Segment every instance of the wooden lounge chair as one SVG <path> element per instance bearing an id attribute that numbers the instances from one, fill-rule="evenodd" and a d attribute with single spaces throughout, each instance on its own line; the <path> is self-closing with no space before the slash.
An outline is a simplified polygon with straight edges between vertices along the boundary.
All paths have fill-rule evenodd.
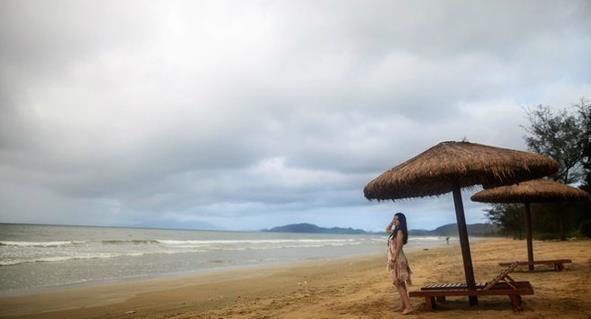
<path id="1" fill-rule="evenodd" d="M 423 287 L 418 291 L 411 291 L 409 294 L 410 297 L 425 297 L 426 310 L 431 310 L 436 307 L 436 300 L 440 302 L 445 301 L 445 296 L 472 296 L 495 295 L 506 295 L 510 298 L 514 312 L 522 311 L 522 305 L 521 295 L 529 295 L 534 294 L 533 288 L 528 281 L 514 281 L 509 275 L 519 264 L 515 262 L 510 264 L 507 268 L 502 271 L 492 280 L 485 284 L 481 283 L 477 284 L 475 288 L 470 289 L 466 285 L 461 283 L 435 284 L 430 284 Z"/>
<path id="2" fill-rule="evenodd" d="M 572 260 L 568 259 L 555 259 L 553 260 L 539 260 L 533 261 L 532 265 L 552 265 L 556 271 L 562 271 L 564 268 L 564 264 L 568 263 L 572 263 Z M 529 265 L 529 261 L 517 261 L 518 265 L 522 266 L 523 265 Z M 513 263 L 509 262 L 502 262 L 504 263 L 499 263 L 499 265 L 503 266 L 507 266 Z"/>

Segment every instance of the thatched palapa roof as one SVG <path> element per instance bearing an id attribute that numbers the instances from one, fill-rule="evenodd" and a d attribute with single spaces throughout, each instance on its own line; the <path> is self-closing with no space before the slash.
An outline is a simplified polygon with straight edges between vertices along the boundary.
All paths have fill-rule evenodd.
<path id="1" fill-rule="evenodd" d="M 513 150 L 472 143 L 447 141 L 440 143 L 433 147 L 403 163 L 396 166 L 369 182 L 364 189 L 365 198 L 382 200 L 439 195 L 447 193 L 458 187 L 466 187 L 476 185 L 481 185 L 489 187 L 512 184 L 522 181 L 551 175 L 558 171 L 558 163 L 540 154 Z"/>
<path id="2" fill-rule="evenodd" d="M 591 196 L 586 192 L 580 189 L 569 186 L 555 181 L 544 179 L 539 179 L 522 182 L 514 185 L 497 187 L 484 190 L 472 195 L 471 200 L 479 202 L 502 203 L 514 203 L 537 202 L 558 201 L 591 200 Z"/>

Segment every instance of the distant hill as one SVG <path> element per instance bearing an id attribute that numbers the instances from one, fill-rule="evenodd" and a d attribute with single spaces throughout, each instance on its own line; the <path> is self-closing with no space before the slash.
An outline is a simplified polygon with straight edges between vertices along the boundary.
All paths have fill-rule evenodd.
<path id="1" fill-rule="evenodd" d="M 458 234 L 457 223 L 453 223 L 451 224 L 444 225 L 432 230 L 409 230 L 409 235 L 420 236 L 457 236 Z M 491 224 L 479 223 L 474 224 L 467 224 L 468 234 L 471 236 L 496 236 L 498 231 L 497 227 Z"/>
<path id="2" fill-rule="evenodd" d="M 260 230 L 263 232 L 277 232 L 300 233 L 315 233 L 338 234 L 386 234 L 383 232 L 369 232 L 359 229 L 334 227 L 328 228 L 320 227 L 316 225 L 308 223 L 301 223 L 297 224 L 292 224 Z M 457 226 L 455 223 L 441 226 L 433 230 L 409 230 L 409 234 L 413 236 L 458 236 Z M 478 223 L 467 225 L 469 236 L 493 236 L 497 235 L 497 230 L 495 226 L 491 224 Z"/>
<path id="3" fill-rule="evenodd" d="M 266 229 L 260 231 L 267 232 L 279 232 L 302 233 L 317 233 L 340 234 L 366 234 L 370 233 L 360 229 L 346 228 L 332 227 L 334 228 L 326 228 L 320 227 L 316 225 L 307 223 L 302 223 L 298 224 L 293 224 Z"/>

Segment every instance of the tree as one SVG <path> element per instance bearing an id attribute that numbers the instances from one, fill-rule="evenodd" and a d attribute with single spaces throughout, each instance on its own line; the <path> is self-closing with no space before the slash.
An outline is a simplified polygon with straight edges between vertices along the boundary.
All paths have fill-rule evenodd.
<path id="1" fill-rule="evenodd" d="M 500 232 L 507 236 L 511 236 L 515 239 L 523 239 L 525 228 L 524 210 L 523 205 L 517 204 L 492 204 L 492 208 L 484 211 L 486 212 L 486 216 L 491 222 L 493 224 L 497 226 Z"/>
<path id="2" fill-rule="evenodd" d="M 582 129 L 582 157 L 583 179 L 583 183 L 580 188 L 591 193 L 591 104 L 585 98 L 581 98 L 579 104 L 574 105 L 578 108 L 579 118 L 579 125 Z"/>
<path id="3" fill-rule="evenodd" d="M 527 133 L 525 140 L 530 150 L 547 156 L 557 161 L 560 166 L 559 172 L 552 179 L 568 184 L 582 182 L 581 188 L 589 191 L 591 183 L 591 105 L 587 99 L 581 98 L 578 104 L 574 104 L 573 107 L 554 112 L 547 106 L 538 105 L 532 109 L 526 110 L 529 122 L 529 126 L 523 127 Z M 546 238 L 559 234 L 561 240 L 565 240 L 567 231 L 574 234 L 581 229 L 580 225 L 588 219 L 589 203 L 541 203 L 536 205 L 534 224 L 534 228 L 538 234 Z M 521 237 L 522 228 L 524 224 L 521 211 L 515 209 L 515 205 L 497 204 L 486 213 L 489 219 L 508 235 L 511 234 L 515 237 Z"/>
<path id="4" fill-rule="evenodd" d="M 589 154 L 591 115 L 591 106 L 583 96 L 578 104 L 573 105 L 578 111 L 574 113 L 566 109 L 554 113 L 548 106 L 538 105 L 535 109 L 527 111 L 529 126 L 524 129 L 529 133 L 525 138 L 528 148 L 533 151 L 547 156 L 557 161 L 560 166 L 559 172 L 551 178 L 566 184 L 571 184 L 585 179 L 589 186 Z M 554 210 L 559 223 L 560 240 L 565 240 L 565 222 L 562 210 Z"/>
<path id="5" fill-rule="evenodd" d="M 582 176 L 582 166 L 584 130 L 581 126 L 582 122 L 579 118 L 565 109 L 554 114 L 548 106 L 538 105 L 535 109 L 526 111 L 531 124 L 524 129 L 529 133 L 525 138 L 527 145 L 530 150 L 547 156 L 557 161 L 560 166 L 560 170 L 552 179 L 568 184 L 579 181 Z"/>

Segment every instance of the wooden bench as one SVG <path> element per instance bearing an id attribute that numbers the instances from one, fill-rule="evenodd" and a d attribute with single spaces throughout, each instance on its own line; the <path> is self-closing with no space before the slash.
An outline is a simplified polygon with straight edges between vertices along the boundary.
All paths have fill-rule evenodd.
<path id="1" fill-rule="evenodd" d="M 564 268 L 564 264 L 571 263 L 572 263 L 572 260 L 568 259 L 556 259 L 554 260 L 539 260 L 533 261 L 532 265 L 552 265 L 556 271 L 562 271 Z M 518 261 L 517 263 L 521 266 L 531 264 L 527 261 Z M 502 262 L 504 263 L 499 263 L 499 265 L 503 266 L 507 266 L 513 263 L 509 262 Z"/>
<path id="2" fill-rule="evenodd" d="M 443 302 L 446 296 L 475 296 L 498 295 L 506 295 L 510 298 L 513 310 L 516 312 L 522 310 L 522 302 L 521 295 L 529 295 L 534 294 L 533 288 L 528 281 L 514 281 L 508 274 L 518 266 L 517 262 L 512 263 L 492 280 L 485 284 L 481 283 L 477 284 L 475 288 L 468 288 L 465 283 L 430 284 L 423 287 L 418 291 L 411 291 L 409 294 L 410 297 L 421 297 L 425 298 L 425 305 L 427 310 L 431 310 L 436 307 L 436 301 Z"/>

